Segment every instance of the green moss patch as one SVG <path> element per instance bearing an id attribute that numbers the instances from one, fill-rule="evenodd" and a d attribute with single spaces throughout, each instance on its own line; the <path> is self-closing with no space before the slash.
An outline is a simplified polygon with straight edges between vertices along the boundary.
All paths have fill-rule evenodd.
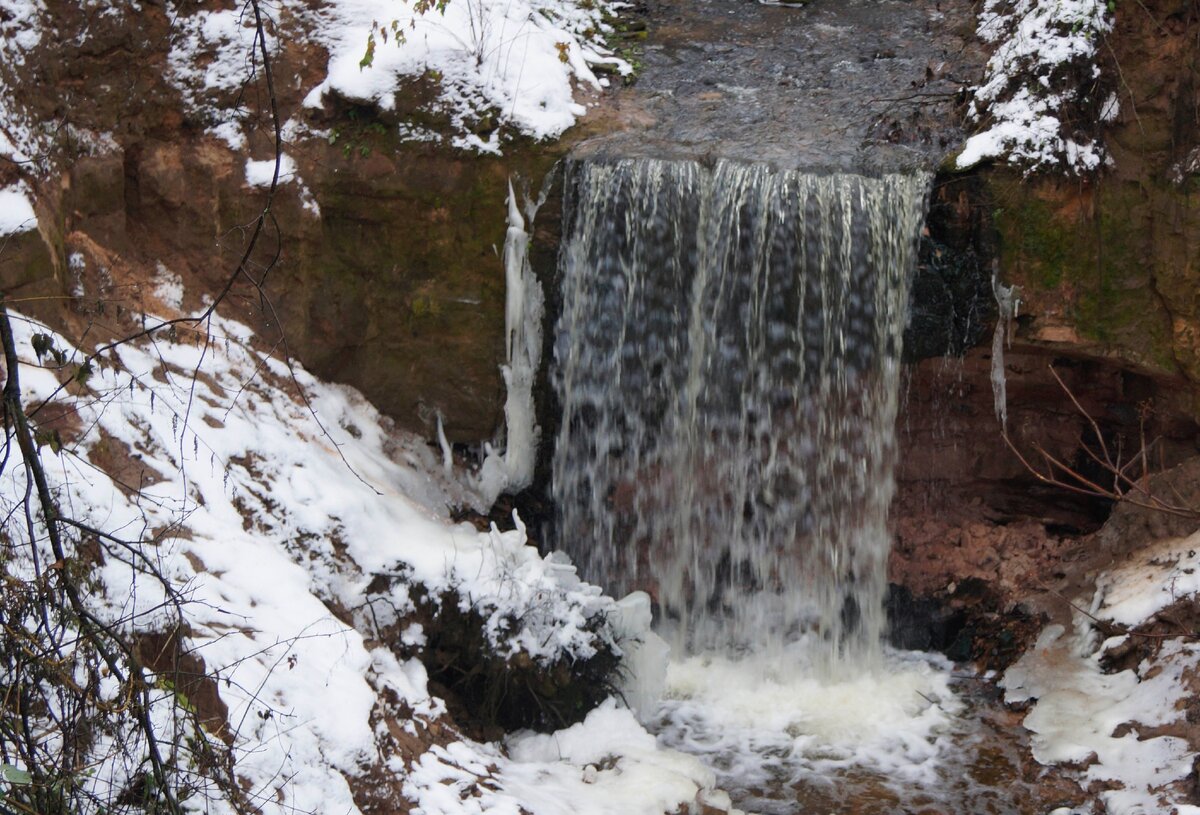
<path id="1" fill-rule="evenodd" d="M 1021 286 L 1024 301 L 1035 306 L 1058 305 L 1083 338 L 1108 346 L 1141 364 L 1169 371 L 1176 370 L 1172 343 L 1171 316 L 1156 287 L 1155 236 L 1152 196 L 1141 185 L 1115 182 L 1069 188 L 1048 183 L 1025 183 L 1010 176 L 993 179 L 994 221 L 1000 236 L 1000 251 L 1005 280 Z"/>

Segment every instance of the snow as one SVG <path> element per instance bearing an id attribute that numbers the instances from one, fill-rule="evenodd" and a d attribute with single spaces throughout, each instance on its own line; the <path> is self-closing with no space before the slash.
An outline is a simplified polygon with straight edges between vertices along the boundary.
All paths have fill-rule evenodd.
<path id="1" fill-rule="evenodd" d="M 1101 795 L 1109 815 L 1161 812 L 1188 812 L 1171 785 L 1190 776 L 1195 755 L 1185 740 L 1169 735 L 1151 735 L 1147 730 L 1179 721 L 1186 713 L 1181 701 L 1192 696 L 1190 686 L 1200 671 L 1200 646 L 1176 638 L 1157 641 L 1159 647 L 1135 668 L 1107 673 L 1100 662 L 1105 655 L 1137 634 L 1124 634 L 1101 641 L 1091 618 L 1077 612 L 1072 628 L 1053 624 L 1043 629 L 1035 646 L 1005 673 L 1001 682 L 1007 703 L 1035 702 L 1024 721 L 1032 735 L 1033 757 L 1045 764 L 1068 763 L 1086 765 L 1086 779 L 1105 782 L 1109 788 Z M 1093 601 L 1076 603 L 1094 617 L 1134 629 L 1176 601 L 1192 598 L 1200 591 L 1200 535 L 1164 540 L 1139 550 L 1098 576 Z"/>
<path id="2" fill-rule="evenodd" d="M 1171 811 L 1159 801 L 1163 786 L 1189 776 L 1194 756 L 1185 740 L 1168 736 L 1150 737 L 1138 731 L 1179 720 L 1185 713 L 1175 705 L 1187 694 L 1182 678 L 1200 662 L 1200 646 L 1167 642 L 1152 663 L 1148 659 L 1135 670 L 1104 674 L 1099 661 L 1105 650 L 1087 626 L 1079 624 L 1071 634 L 1061 625 L 1050 625 L 1042 632 L 1036 645 L 1005 673 L 1002 683 L 1008 704 L 1037 700 L 1023 723 L 1032 734 L 1033 757 L 1045 764 L 1070 763 L 1088 764 L 1086 779 L 1113 783 L 1115 787 L 1101 794 L 1108 813 L 1112 815 Z M 1124 735 L 1116 736 L 1118 726 L 1134 723 Z"/>
<path id="3" fill-rule="evenodd" d="M 295 184 L 302 207 L 315 217 L 320 217 L 320 208 L 314 196 L 297 172 L 295 161 L 287 153 L 280 153 L 278 161 L 278 185 Z M 276 171 L 276 160 L 272 158 L 263 160 L 247 160 L 245 168 L 246 183 L 251 187 L 260 188 L 270 187 Z"/>
<path id="4" fill-rule="evenodd" d="M 648 634 L 636 618 L 613 630 L 618 605 L 579 579 L 564 555 L 541 556 L 526 543 L 524 528 L 483 532 L 446 520 L 447 506 L 470 500 L 463 487 L 446 478 L 432 449 L 395 436 L 382 418 L 355 390 L 323 383 L 251 349 L 249 328 L 217 316 L 208 332 L 185 323 L 142 344 L 122 346 L 98 364 L 84 393 L 56 397 L 72 404 L 86 430 L 57 455 L 44 452 L 48 474 L 65 510 L 128 539 L 154 532 L 158 543 L 149 549 L 165 575 L 187 595 L 188 644 L 214 674 L 233 734 L 238 771 L 263 812 L 357 812 L 348 780 L 379 759 L 371 718 L 382 688 L 390 688 L 420 722 L 444 715 L 445 705 L 429 694 L 424 667 L 415 659 L 403 660 L 368 639 L 373 610 L 363 604 L 373 575 L 404 575 L 386 599 L 401 614 L 417 585 L 433 598 L 450 589 L 483 616 L 494 649 L 502 655 L 522 653 L 542 662 L 579 658 Z M 519 759 L 509 759 L 501 747 L 463 739 L 422 755 L 403 784 L 425 813 L 474 811 L 556 813 L 586 790 L 600 812 L 657 813 L 689 803 L 712 778 L 696 761 L 658 748 L 629 712 L 609 704 L 562 738 L 615 751 L 614 769 L 588 769 L 600 758 L 571 749 L 559 757 L 531 735 Z M 167 623 L 161 587 L 134 574 L 130 565 L 111 557 L 97 571 L 102 588 L 91 601 L 102 618 L 148 630 Z M 38 366 L 30 346 L 33 333 L 54 334 L 36 322 L 13 316 L 27 405 L 46 398 L 71 371 Z M 118 444 L 137 452 L 142 467 L 140 489 L 125 492 L 95 464 L 98 448 Z M 10 465 L 0 479 L 0 501 L 8 512 L 25 496 L 25 471 Z M 161 268 L 155 292 L 164 303 L 182 300 L 175 276 Z M 63 337 L 54 336 L 55 345 L 77 363 L 81 357 Z M 401 639 L 423 642 L 420 627 L 407 626 Z M 154 711 L 170 727 L 170 704 L 160 704 Z M 330 612 L 331 607 L 348 610 L 357 628 Z M 466 788 L 487 790 L 480 798 L 458 796 Z M 100 767 L 98 779 L 117 775 Z"/>
<path id="5" fill-rule="evenodd" d="M 1081 71 L 1099 78 L 1099 69 L 1095 66 L 1097 45 L 1112 26 L 1111 15 L 1104 0 L 987 0 L 979 17 L 978 32 L 982 39 L 997 46 L 987 65 L 982 84 L 975 88 L 969 116 L 988 125 L 968 140 L 956 160 L 958 168 L 967 168 L 989 158 L 1000 158 L 1031 171 L 1057 168 L 1077 175 L 1095 170 L 1108 160 L 1102 145 L 1092 138 L 1069 131 L 1059 115 L 1089 104 L 1088 89 L 1079 89 L 1076 74 Z M 1116 94 L 1109 94 L 1099 109 L 1099 119 L 1109 121 L 1118 114 Z"/>
<path id="6" fill-rule="evenodd" d="M 470 747 L 461 742 L 426 752 L 411 772 L 404 793 L 418 803 L 416 811 L 428 815 L 474 813 L 550 815 L 613 815 L 638 812 L 663 813 L 678 809 L 712 786 L 713 775 L 692 757 L 661 749 L 629 712 L 610 700 L 591 712 L 583 722 L 550 735 L 526 733 L 514 735 L 505 746 Z M 492 783 L 478 785 L 481 775 Z"/>
<path id="7" fill-rule="evenodd" d="M 335 93 L 348 100 L 392 111 L 401 83 L 423 76 L 438 81 L 441 91 L 434 111 L 449 118 L 453 144 L 468 150 L 499 153 L 501 129 L 476 126 L 486 118 L 538 139 L 556 137 L 587 112 L 574 98 L 577 84 L 599 90 L 603 85 L 589 66 L 604 63 L 628 74 L 629 66 L 604 48 L 603 35 L 611 30 L 604 17 L 617 5 L 606 0 L 459 0 L 421 13 L 417 3 L 392 0 L 332 0 L 315 8 L 293 1 L 267 6 L 267 50 L 277 54 L 282 40 L 306 39 L 329 50 L 325 76 L 305 93 L 305 106 L 320 107 L 328 94 Z M 239 150 L 244 144 L 243 111 L 230 109 L 240 89 L 256 72 L 253 19 L 240 8 L 212 11 L 168 6 L 177 23 L 168 62 L 170 81 L 182 93 L 187 109 L 207 124 L 209 132 Z M 431 133 L 402 122 L 400 135 L 426 141 Z M 363 64 L 371 40 L 371 59 Z"/>
<path id="8" fill-rule="evenodd" d="M 171 271 L 159 261 L 156 265 L 156 274 L 152 282 L 154 296 L 165 306 L 174 310 L 181 310 L 184 296 L 184 289 L 181 277 Z M 82 255 L 73 255 L 71 261 L 73 267 L 76 257 L 83 263 Z"/>
<path id="9" fill-rule="evenodd" d="M 667 813 L 679 801 L 689 801 L 714 783 L 714 775 L 695 758 L 659 749 L 655 739 L 638 724 L 631 712 L 610 700 L 590 713 L 584 722 L 550 735 L 524 734 L 511 737 L 506 745 L 514 763 L 506 769 L 512 790 L 537 813 L 562 813 L 566 815 L 602 815 L 642 809 Z M 598 769 L 611 759 L 616 759 L 615 766 Z M 553 787 L 546 784 L 547 775 L 554 779 Z"/>
<path id="10" fill-rule="evenodd" d="M 22 181 L 7 187 L 0 187 L 0 238 L 36 229 L 38 224 L 29 188 Z"/>
<path id="11" fill-rule="evenodd" d="M 1134 558 L 1102 575 L 1096 583 L 1102 601 L 1096 613 L 1101 618 L 1126 626 L 1134 626 L 1152 617 L 1158 612 L 1178 601 L 1195 597 L 1200 591 L 1200 531 L 1186 538 L 1163 540 L 1138 552 Z"/>
<path id="12" fill-rule="evenodd" d="M 570 0 L 463 0 L 423 14 L 415 13 L 412 3 L 397 3 L 392 0 L 337 0 L 324 11 L 315 37 L 330 50 L 327 78 L 309 92 L 304 104 L 317 107 L 331 90 L 352 101 L 372 103 L 385 110 L 393 109 L 398 81 L 404 76 L 434 75 L 442 85 L 441 107 L 450 117 L 457 134 L 455 144 L 484 152 L 498 151 L 497 133 L 482 138 L 470 131 L 470 122 L 493 110 L 501 122 L 512 122 L 520 131 L 538 139 L 558 136 L 587 110 L 573 99 L 573 84 L 577 82 L 599 89 L 600 84 L 588 63 L 610 63 L 628 73 L 628 65 L 608 54 L 599 37 L 608 27 L 603 18 L 607 2 L 583 4 Z M 374 31 L 376 42 L 370 66 L 362 67 L 366 44 Z M 379 30 L 392 32 L 385 41 Z"/>
<path id="13" fill-rule="evenodd" d="M 22 87 L 22 78 L 18 71 L 25 64 L 25 54 L 40 45 L 45 7 L 41 0 L 0 0 L 0 157 L 6 157 L 18 162 L 27 162 L 44 151 L 46 140 L 19 105 L 16 90 Z"/>

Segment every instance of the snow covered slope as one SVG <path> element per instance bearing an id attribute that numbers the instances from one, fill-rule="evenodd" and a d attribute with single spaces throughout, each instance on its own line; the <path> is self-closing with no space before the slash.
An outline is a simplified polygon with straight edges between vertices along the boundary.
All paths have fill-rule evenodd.
<path id="1" fill-rule="evenodd" d="M 1084 777 L 1093 783 L 1109 815 L 1145 815 L 1149 813 L 1197 814 L 1200 808 L 1186 803 L 1195 760 L 1194 739 L 1188 740 L 1189 703 L 1200 675 L 1200 649 L 1193 634 L 1173 626 L 1169 633 L 1139 630 L 1153 621 L 1156 614 L 1176 602 L 1194 601 L 1200 586 L 1195 574 L 1200 570 L 1200 536 L 1167 540 L 1136 551 L 1098 576 L 1092 602 L 1079 601 L 1072 626 L 1047 625 L 1033 648 L 1005 672 L 1002 682 L 1007 703 L 1033 703 L 1023 725 L 1031 732 L 1034 757 L 1043 764 L 1068 764 L 1086 768 Z M 1108 663 L 1120 651 L 1145 655 L 1125 670 L 1113 670 Z M 1104 638 L 1099 631 L 1107 623 L 1116 623 L 1128 632 Z"/>
<path id="2" fill-rule="evenodd" d="M 269 17 L 269 49 L 276 53 L 290 40 L 300 39 L 326 48 L 328 56 L 322 81 L 311 87 L 303 87 L 305 107 L 321 107 L 327 94 L 334 93 L 347 100 L 392 111 L 401 82 L 424 76 L 441 86 L 436 109 L 450 121 L 455 146 L 486 152 L 500 152 L 500 128 L 481 134 L 474 125 L 486 118 L 538 139 L 557 137 L 587 111 L 574 97 L 577 83 L 598 90 L 608 82 L 597 77 L 591 66 L 605 64 L 614 72 L 629 73 L 629 66 L 606 49 L 603 38 L 612 28 L 606 20 L 616 5 L 605 0 L 454 0 L 439 3 L 391 0 L 331 0 L 315 5 L 288 2 L 262 6 Z M 238 147 L 244 139 L 231 110 L 219 100 L 229 100 L 250 74 L 255 37 L 252 17 L 243 7 L 195 11 L 190 5 L 177 4 L 178 30 L 169 58 L 170 78 L 191 108 L 210 117 L 213 131 Z M 412 129 L 412 138 L 440 138 L 437 133 Z"/>
<path id="3" fill-rule="evenodd" d="M 560 737 L 518 737 L 509 748 L 459 737 L 427 685 L 426 668 L 379 640 L 382 610 L 363 604 L 368 585 L 376 575 L 403 576 L 387 596 L 388 614 L 401 617 L 417 592 L 431 597 L 449 589 L 483 619 L 494 652 L 539 661 L 585 659 L 598 648 L 633 644 L 613 629 L 617 604 L 577 578 L 562 556 L 542 557 L 525 543 L 524 530 L 483 532 L 445 519 L 446 506 L 468 500 L 425 446 L 394 436 L 383 418 L 353 390 L 326 384 L 254 350 L 248 328 L 216 317 L 209 329 L 184 325 L 106 354 L 82 387 L 59 388 L 83 359 L 66 338 L 29 319 L 13 315 L 26 406 L 48 399 L 74 417 L 58 452 L 41 452 L 62 510 L 122 539 L 151 541 L 141 547 L 186 599 L 187 649 L 203 659 L 226 707 L 237 771 L 253 803 L 265 812 L 358 812 L 356 790 L 387 776 L 419 812 L 656 813 L 673 810 L 713 785 L 712 775 L 693 759 L 658 749 L 630 712 L 610 702 Z M 163 589 L 118 558 L 105 558 L 91 602 L 102 620 L 132 620 L 133 632 L 158 630 L 166 621 Z M 0 478 L 0 501 L 11 519 L 26 495 L 27 472 L 11 460 Z M 397 739 L 421 742 L 432 728 L 443 734 L 407 758 L 391 747 Z M 156 296 L 163 305 L 179 299 L 176 281 L 164 273 Z M 410 624 L 402 638 L 417 645 L 427 633 Z M 575 806 L 586 788 L 590 809 Z M 28 559 L 29 542 L 11 550 Z"/>

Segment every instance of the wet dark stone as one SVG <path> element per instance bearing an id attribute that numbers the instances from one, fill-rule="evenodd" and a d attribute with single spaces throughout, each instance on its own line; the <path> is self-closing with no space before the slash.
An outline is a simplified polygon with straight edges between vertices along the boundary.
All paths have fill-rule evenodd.
<path id="1" fill-rule="evenodd" d="M 906 650 L 936 651 L 945 653 L 952 659 L 960 660 L 969 657 L 970 637 L 967 638 L 967 653 L 961 657 L 949 652 L 958 650 L 960 635 L 964 630 L 966 619 L 963 612 L 933 598 L 915 596 L 908 588 L 895 584 L 889 584 L 885 602 L 885 609 L 889 620 L 887 640 L 894 647 Z"/>
<path id="2" fill-rule="evenodd" d="M 980 343 L 994 318 L 995 310 L 987 261 L 971 249 L 958 251 L 929 237 L 922 239 L 919 263 L 910 287 L 910 319 L 904 335 L 904 355 L 907 362 L 942 356 L 960 356 L 968 349 Z"/>
<path id="3" fill-rule="evenodd" d="M 960 356 L 968 350 L 986 340 L 995 319 L 995 305 L 992 290 L 992 259 L 997 256 L 997 242 L 994 229 L 985 214 L 989 211 L 986 191 L 975 174 L 939 174 L 934 181 L 916 269 L 910 285 L 910 319 L 904 335 L 904 357 L 909 362 L 940 356 Z"/>

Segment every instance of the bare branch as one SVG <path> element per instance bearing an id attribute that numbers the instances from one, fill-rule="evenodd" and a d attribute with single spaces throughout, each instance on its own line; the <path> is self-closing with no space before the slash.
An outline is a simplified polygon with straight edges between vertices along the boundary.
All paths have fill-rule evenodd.
<path id="1" fill-rule="evenodd" d="M 1043 460 L 1043 466 L 1037 466 L 1019 449 L 1006 428 L 1001 430 L 1001 438 L 1027 471 L 1040 482 L 1078 494 L 1115 501 L 1123 501 L 1132 505 L 1180 517 L 1200 520 L 1200 509 L 1182 500 L 1174 488 L 1178 502 L 1167 500 L 1151 492 L 1149 450 L 1159 442 L 1157 438 L 1147 442 L 1145 423 L 1149 412 L 1143 408 L 1139 413 L 1139 448 L 1129 460 L 1123 462 L 1123 451 L 1118 449 L 1115 457 L 1110 449 L 1099 424 L 1085 408 L 1051 364 L 1048 369 L 1079 415 L 1083 417 L 1095 436 L 1095 449 L 1080 439 L 1080 448 L 1091 461 L 1112 479 L 1112 486 L 1104 486 L 1047 451 L 1039 444 L 1033 444 L 1033 449 Z M 1140 469 L 1136 473 L 1131 469 L 1136 466 Z"/>

